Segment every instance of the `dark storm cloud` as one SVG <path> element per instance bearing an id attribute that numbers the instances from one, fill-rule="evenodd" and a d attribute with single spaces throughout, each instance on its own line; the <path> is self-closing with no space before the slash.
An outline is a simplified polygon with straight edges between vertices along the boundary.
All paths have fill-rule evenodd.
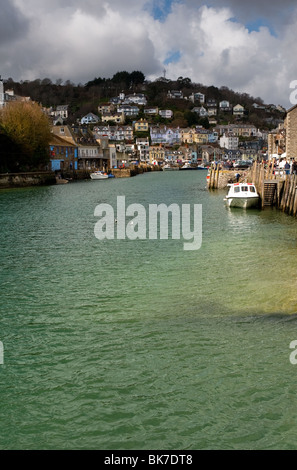
<path id="1" fill-rule="evenodd" d="M 13 3 L 6 0 L 0 0 L 0 47 L 6 44 L 11 42 L 25 34 L 28 29 L 29 24 L 28 19 L 25 18 L 15 6 Z"/>

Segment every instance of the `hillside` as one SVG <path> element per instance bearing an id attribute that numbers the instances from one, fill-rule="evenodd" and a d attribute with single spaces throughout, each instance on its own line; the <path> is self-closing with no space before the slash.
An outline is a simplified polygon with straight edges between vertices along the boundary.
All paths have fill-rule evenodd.
<path id="1" fill-rule="evenodd" d="M 273 129 L 279 120 L 283 118 L 283 110 L 277 110 L 274 105 L 267 106 L 259 96 L 255 98 L 246 93 L 238 93 L 225 86 L 215 87 L 192 82 L 190 78 L 179 77 L 176 81 L 160 78 L 152 82 L 147 81 L 142 72 L 136 71 L 130 73 L 123 71 L 116 74 L 111 78 L 95 78 L 84 85 L 80 84 L 76 85 L 69 80 L 63 82 L 60 78 L 54 83 L 48 78 L 17 82 L 10 78 L 5 83 L 5 89 L 13 89 L 16 95 L 29 96 L 44 107 L 54 107 L 65 104 L 69 105 L 70 113 L 68 124 L 73 122 L 90 112 L 98 114 L 98 105 L 123 92 L 127 94 L 136 93 L 144 93 L 148 101 L 148 106 L 157 106 L 162 109 L 171 109 L 174 113 L 173 119 L 167 120 L 158 116 L 150 119 L 152 123 L 164 123 L 174 126 L 186 127 L 199 124 L 208 127 L 208 119 L 202 118 L 191 110 L 195 107 L 200 106 L 200 103 L 196 103 L 189 100 L 191 94 L 199 92 L 205 95 L 205 101 L 214 100 L 218 103 L 224 100 L 229 101 L 231 106 L 239 104 L 245 107 L 245 114 L 240 118 L 241 122 L 249 122 L 262 129 Z M 230 113 L 222 113 L 218 112 L 216 118 L 218 125 L 239 120 Z M 176 99 L 168 98 L 168 91 L 177 90 L 183 93 L 183 99 Z M 263 109 L 255 108 L 255 103 Z M 127 123 L 131 122 L 128 118 Z"/>

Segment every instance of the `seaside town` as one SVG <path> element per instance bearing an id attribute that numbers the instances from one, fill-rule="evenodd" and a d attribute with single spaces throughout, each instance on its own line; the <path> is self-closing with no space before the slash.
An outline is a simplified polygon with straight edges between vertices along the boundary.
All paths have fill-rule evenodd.
<path id="1" fill-rule="evenodd" d="M 72 172 L 91 172 L 98 170 L 109 171 L 137 166 L 158 168 L 188 165 L 207 167 L 213 162 L 220 162 L 224 168 L 248 168 L 255 161 L 275 159 L 277 166 L 290 165 L 291 172 L 293 159 L 297 154 L 297 142 L 295 138 L 297 122 L 297 110 L 296 105 L 287 111 L 280 105 L 266 105 L 258 100 L 252 104 L 255 117 L 259 111 L 264 117 L 265 128 L 260 128 L 250 120 L 247 110 L 241 103 L 233 104 L 227 100 L 219 101 L 195 89 L 187 94 L 180 90 L 168 89 L 166 100 L 169 109 L 163 109 L 150 103 L 145 92 L 136 92 L 129 94 L 123 91 L 103 102 L 98 99 L 97 114 L 90 112 L 71 121 L 70 116 L 70 105 L 60 105 L 45 107 L 39 102 L 43 112 L 49 119 L 51 130 L 49 145 L 49 160 L 43 169 L 62 174 Z M 32 97 L 19 96 L 0 79 L 0 109 L 16 102 L 32 102 Z M 205 123 L 183 127 L 182 119 L 179 126 L 173 126 L 175 115 L 182 114 L 174 110 L 177 103 L 185 103 L 197 122 Z M 2 173 L 6 172 L 2 164 Z"/>

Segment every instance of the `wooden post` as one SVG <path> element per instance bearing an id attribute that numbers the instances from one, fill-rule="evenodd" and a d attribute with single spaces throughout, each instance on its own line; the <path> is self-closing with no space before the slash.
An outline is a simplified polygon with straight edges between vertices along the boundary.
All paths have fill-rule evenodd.
<path id="1" fill-rule="evenodd" d="M 261 193 L 261 200 L 262 208 L 264 208 L 264 166 L 263 162 L 261 166 L 260 178 L 260 182 L 259 184 Z"/>

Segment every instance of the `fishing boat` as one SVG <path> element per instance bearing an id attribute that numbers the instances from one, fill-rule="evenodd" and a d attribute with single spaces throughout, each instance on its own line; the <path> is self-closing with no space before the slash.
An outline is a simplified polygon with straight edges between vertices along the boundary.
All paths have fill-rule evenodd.
<path id="1" fill-rule="evenodd" d="M 108 179 L 108 174 L 101 171 L 96 171 L 92 173 L 91 172 L 90 176 L 92 180 L 99 180 Z"/>
<path id="2" fill-rule="evenodd" d="M 235 207 L 246 208 L 257 207 L 259 203 L 259 196 L 256 189 L 255 185 L 252 183 L 234 183 L 232 184 L 228 184 L 229 190 L 228 194 L 225 199 L 224 199 L 229 207 Z"/>

